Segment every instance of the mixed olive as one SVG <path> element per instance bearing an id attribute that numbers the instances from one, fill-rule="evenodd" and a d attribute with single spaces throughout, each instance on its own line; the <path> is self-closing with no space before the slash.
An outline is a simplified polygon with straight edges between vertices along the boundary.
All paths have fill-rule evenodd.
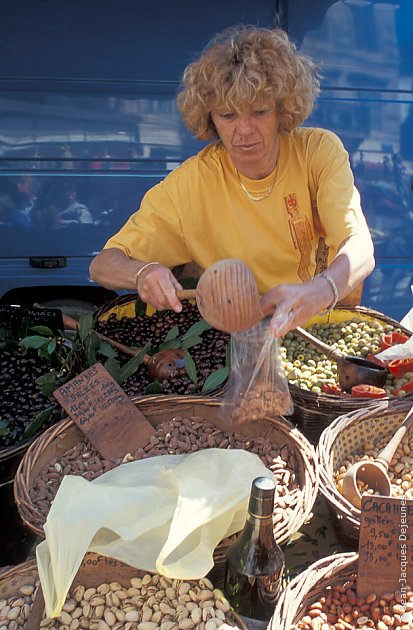
<path id="1" fill-rule="evenodd" d="M 281 354 L 289 383 L 316 394 L 322 394 L 326 385 L 338 386 L 337 364 L 292 331 L 285 335 L 281 348 Z M 316 323 L 306 329 L 311 333 L 326 343 L 349 355 L 364 357 L 378 353 L 382 350 L 381 341 L 382 336 L 398 329 L 391 324 L 375 320 L 366 321 L 358 317 L 338 323 Z M 404 395 L 403 385 L 413 379 L 413 373 L 406 373 L 400 378 L 395 378 L 393 374 L 389 373 L 385 387 L 386 394 L 392 397 L 394 390 L 399 390 L 397 395 Z"/>
<path id="2" fill-rule="evenodd" d="M 186 394 L 197 393 L 201 391 L 208 376 L 215 371 L 225 367 L 227 362 L 227 349 L 229 341 L 229 335 L 215 329 L 211 328 L 203 331 L 200 343 L 189 348 L 189 353 L 195 365 L 197 378 L 195 383 L 186 372 L 169 380 L 164 379 L 156 383 L 157 389 L 153 389 L 153 381 L 144 365 L 122 383 L 122 387 L 129 396 L 139 395 L 147 393 Z M 184 300 L 182 313 L 177 314 L 172 311 L 155 312 L 151 317 L 146 315 L 131 317 L 124 316 L 119 318 L 112 312 L 107 319 L 97 321 L 95 325 L 96 331 L 128 346 L 142 347 L 150 340 L 151 353 L 156 352 L 164 341 L 167 335 L 174 326 L 178 327 L 180 336 L 184 335 L 194 324 L 202 320 L 196 305 Z"/>

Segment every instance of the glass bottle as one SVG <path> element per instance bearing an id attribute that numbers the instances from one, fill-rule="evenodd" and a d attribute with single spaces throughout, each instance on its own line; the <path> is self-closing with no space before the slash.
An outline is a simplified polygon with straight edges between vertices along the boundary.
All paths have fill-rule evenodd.
<path id="1" fill-rule="evenodd" d="M 236 541 L 228 548 L 225 574 L 224 593 L 234 610 L 242 617 L 249 628 L 265 628 L 273 613 L 280 589 L 284 565 L 284 554 L 274 538 L 273 527 L 273 516 L 275 487 L 275 482 L 267 477 L 257 477 L 252 483 L 247 516 L 244 527 Z"/>

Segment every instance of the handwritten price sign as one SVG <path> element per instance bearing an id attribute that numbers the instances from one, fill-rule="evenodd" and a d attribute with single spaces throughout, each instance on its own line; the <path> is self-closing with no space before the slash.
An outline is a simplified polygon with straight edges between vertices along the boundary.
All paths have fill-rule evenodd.
<path id="1" fill-rule="evenodd" d="M 366 495 L 362 499 L 359 547 L 359 562 L 357 586 L 358 597 L 364 597 L 374 592 L 384 593 L 402 589 L 413 585 L 413 500 Z"/>

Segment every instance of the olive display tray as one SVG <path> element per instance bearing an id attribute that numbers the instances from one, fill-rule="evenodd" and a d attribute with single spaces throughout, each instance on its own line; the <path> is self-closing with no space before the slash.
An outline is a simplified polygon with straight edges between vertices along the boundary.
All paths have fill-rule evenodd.
<path id="1" fill-rule="evenodd" d="M 317 444 L 323 430 L 331 424 L 337 417 L 355 410 L 367 408 L 377 403 L 377 399 L 363 398 L 347 398 L 326 394 L 319 394 L 303 389 L 296 385 L 288 384 L 294 405 L 292 420 L 302 432 L 313 444 Z M 385 324 L 389 324 L 403 332 L 410 337 L 412 333 L 398 322 L 374 310 L 360 306 L 348 307 L 336 307 L 330 314 L 316 317 L 309 321 L 304 327 L 308 327 L 315 323 L 335 323 L 358 318 L 366 321 L 377 320 Z M 402 397 L 413 401 L 413 394 Z M 380 400 L 389 402 L 392 398 L 386 397 Z"/>

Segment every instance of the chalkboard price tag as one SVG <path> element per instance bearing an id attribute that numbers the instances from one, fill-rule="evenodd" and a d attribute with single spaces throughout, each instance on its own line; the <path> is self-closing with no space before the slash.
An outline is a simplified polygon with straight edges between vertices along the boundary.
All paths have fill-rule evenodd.
<path id="1" fill-rule="evenodd" d="M 64 329 L 61 309 L 52 309 L 31 307 L 16 305 L 0 305 L 0 327 L 4 327 L 10 329 L 15 335 L 19 335 L 21 331 L 21 327 L 26 323 L 32 326 L 40 325 L 49 327 L 55 334 Z"/>
<path id="2" fill-rule="evenodd" d="M 111 460 L 122 458 L 125 454 L 130 453 L 147 444 L 151 436 L 155 434 L 155 429 L 106 370 L 102 364 L 97 363 L 56 390 L 53 394 L 59 403 L 102 456 Z"/>
<path id="3" fill-rule="evenodd" d="M 413 501 L 405 498 L 393 498 L 376 495 L 366 495 L 362 497 L 359 548 L 358 576 L 357 581 L 357 594 L 360 598 L 365 597 L 372 593 L 381 594 L 388 592 L 401 591 L 402 595 L 406 588 L 413 585 Z"/>

